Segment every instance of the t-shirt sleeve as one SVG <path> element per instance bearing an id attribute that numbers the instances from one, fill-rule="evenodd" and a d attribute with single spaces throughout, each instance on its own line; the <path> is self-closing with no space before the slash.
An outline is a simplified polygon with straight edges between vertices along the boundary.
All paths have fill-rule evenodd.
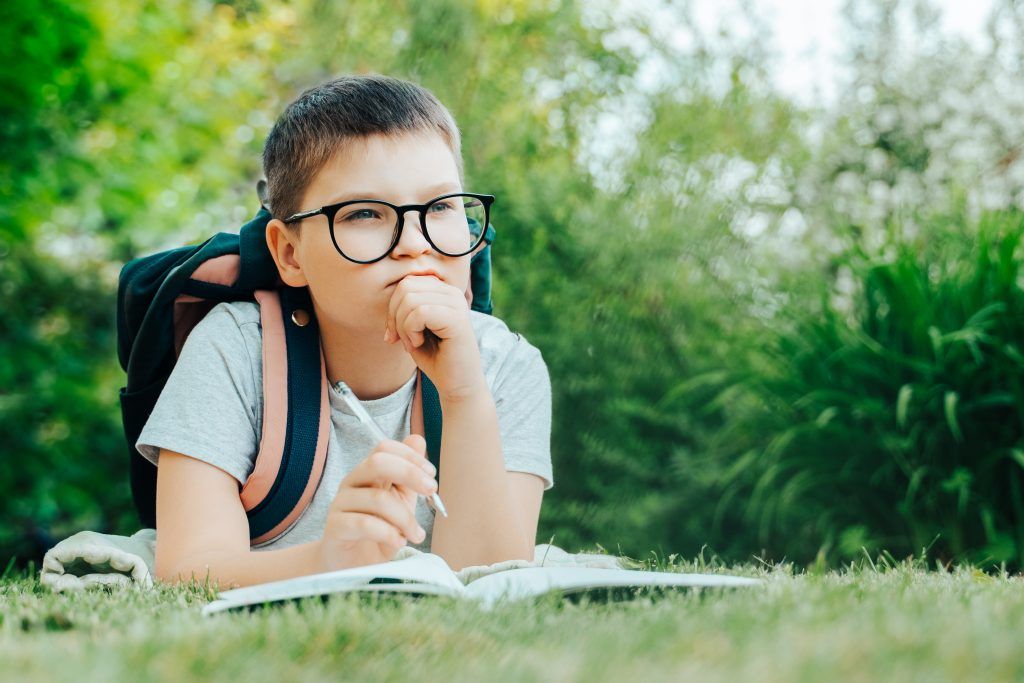
<path id="1" fill-rule="evenodd" d="M 539 350 L 517 334 L 516 339 L 496 378 L 493 390 L 506 466 L 506 470 L 532 473 L 544 478 L 544 491 L 554 486 L 550 446 L 551 418 L 551 388 L 548 369 Z"/>
<path id="2" fill-rule="evenodd" d="M 258 448 L 256 383 L 251 362 L 251 353 L 247 347 L 237 320 L 223 304 L 218 304 L 195 326 L 183 345 L 178 359 L 136 443 L 137 450 L 152 463 L 158 464 L 159 449 L 163 448 L 190 456 L 220 468 L 244 484 L 252 470 Z"/>

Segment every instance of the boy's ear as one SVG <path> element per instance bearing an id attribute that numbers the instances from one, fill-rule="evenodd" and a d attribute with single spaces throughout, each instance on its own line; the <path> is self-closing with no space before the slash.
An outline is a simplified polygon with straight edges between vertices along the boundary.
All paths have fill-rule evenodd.
<path id="1" fill-rule="evenodd" d="M 268 223 L 266 229 L 266 237 L 268 248 L 274 259 L 283 283 L 293 287 L 302 287 L 308 284 L 297 257 L 297 250 L 299 243 L 299 236 L 289 231 L 284 223 L 278 219 L 271 219 Z"/>

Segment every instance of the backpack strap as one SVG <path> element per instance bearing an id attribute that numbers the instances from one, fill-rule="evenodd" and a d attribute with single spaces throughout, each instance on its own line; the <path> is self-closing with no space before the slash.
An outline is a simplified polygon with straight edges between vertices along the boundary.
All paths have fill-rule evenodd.
<path id="1" fill-rule="evenodd" d="M 437 479 L 440 484 L 440 452 L 442 428 L 442 413 L 438 393 L 435 386 L 423 372 L 419 371 L 417 375 L 416 390 L 413 401 L 411 424 L 412 433 L 423 435 L 426 441 L 428 458 L 437 470 Z"/>
<path id="2" fill-rule="evenodd" d="M 292 527 L 309 504 L 321 480 L 326 460 L 331 422 L 325 366 L 318 328 L 307 289 L 284 286 L 277 290 L 256 290 L 253 294 L 260 305 L 263 334 L 263 431 L 253 471 L 239 493 L 249 521 L 251 545 L 255 546 L 270 543 Z"/>
<path id="3" fill-rule="evenodd" d="M 259 547 L 271 543 L 292 528 L 311 501 L 323 476 L 332 424 L 325 362 L 317 325 L 307 288 L 284 287 L 274 290 L 256 290 L 253 295 L 260 306 L 263 343 L 263 415 L 261 439 L 253 470 L 239 493 L 249 521 L 251 547 Z M 428 457 L 437 469 L 440 482 L 441 408 L 437 388 L 422 371 L 418 371 L 412 410 L 411 429 L 426 439 Z"/>
<path id="4" fill-rule="evenodd" d="M 467 290 L 467 300 L 470 305 L 471 309 L 488 314 L 493 314 L 493 305 L 491 297 L 491 248 L 495 235 L 495 228 L 489 224 L 485 232 L 485 237 L 470 256 L 471 266 L 471 272 L 470 285 Z"/>

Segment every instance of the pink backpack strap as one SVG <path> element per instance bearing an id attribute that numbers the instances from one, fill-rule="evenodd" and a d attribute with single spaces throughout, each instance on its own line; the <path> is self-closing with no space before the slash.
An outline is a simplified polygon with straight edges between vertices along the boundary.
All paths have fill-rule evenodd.
<path id="1" fill-rule="evenodd" d="M 219 301 L 213 300 L 182 293 L 174 299 L 173 312 L 173 332 L 175 359 L 179 356 L 187 337 L 196 325 Z M 236 254 L 226 254 L 205 261 L 197 267 L 190 277 L 192 281 L 231 287 L 237 282 L 240 269 L 240 257 Z"/>
<path id="2" fill-rule="evenodd" d="M 263 340 L 263 416 L 260 446 L 252 472 L 239 493 L 246 512 L 252 510 L 267 497 L 276 479 L 281 466 L 287 426 L 288 393 L 287 352 L 284 326 L 279 295 L 275 290 L 256 290 L 253 294 L 260 305 Z M 324 357 L 320 346 L 321 386 L 320 422 L 312 472 L 303 492 L 294 509 L 283 520 L 267 533 L 251 540 L 252 545 L 268 543 L 283 534 L 292 527 L 311 501 L 322 477 L 326 459 L 331 417 Z"/>

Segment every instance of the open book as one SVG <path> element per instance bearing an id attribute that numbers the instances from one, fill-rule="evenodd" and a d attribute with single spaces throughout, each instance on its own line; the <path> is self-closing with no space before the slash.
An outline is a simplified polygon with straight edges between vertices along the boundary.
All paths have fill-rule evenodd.
<path id="1" fill-rule="evenodd" d="M 478 601 L 487 610 L 503 600 L 515 601 L 556 591 L 566 594 L 598 588 L 661 586 L 666 587 L 729 587 L 761 585 L 761 580 L 727 575 L 682 573 L 572 566 L 519 566 L 500 568 L 483 576 L 476 572 L 454 572 L 441 556 L 430 553 L 419 553 L 387 562 L 259 584 L 220 592 L 217 599 L 203 607 L 203 614 L 207 615 L 226 610 L 305 597 L 347 592 L 395 592 L 445 596 Z"/>

